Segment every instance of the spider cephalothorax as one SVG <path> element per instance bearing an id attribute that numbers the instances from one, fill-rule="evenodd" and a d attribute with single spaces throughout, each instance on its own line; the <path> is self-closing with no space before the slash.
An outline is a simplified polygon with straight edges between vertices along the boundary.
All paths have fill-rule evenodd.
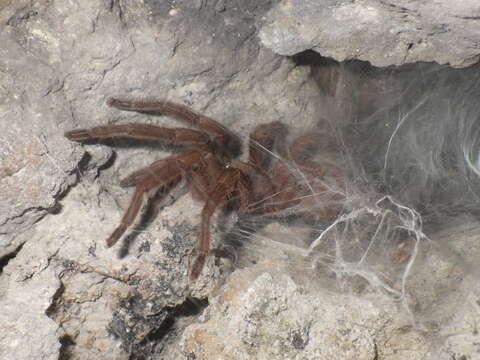
<path id="1" fill-rule="evenodd" d="M 163 114 L 172 116 L 198 129 L 180 128 L 167 128 L 154 125 L 131 123 L 127 124 L 98 126 L 88 129 L 76 129 L 65 132 L 65 136 L 71 141 L 83 141 L 95 139 L 118 137 L 127 137 L 161 141 L 166 143 L 187 145 L 187 149 L 178 154 L 156 161 L 147 167 L 136 171 L 121 180 L 120 185 L 124 187 L 134 186 L 135 190 L 129 205 L 124 214 L 119 225 L 107 240 L 107 246 L 113 246 L 134 221 L 140 210 L 147 194 L 151 194 L 161 190 L 165 192 L 185 178 L 195 198 L 204 202 L 198 239 L 196 257 L 190 270 L 190 279 L 195 280 L 200 274 L 210 250 L 210 236 L 211 220 L 216 211 L 223 208 L 228 201 L 238 213 L 254 215 L 274 214 L 312 200 L 320 191 L 324 196 L 328 191 L 322 182 L 311 181 L 325 177 L 325 171 L 318 163 L 311 160 L 311 148 L 316 146 L 318 139 L 314 134 L 303 135 L 294 140 L 289 147 L 283 146 L 287 133 L 286 127 L 281 122 L 273 122 L 257 126 L 250 136 L 248 162 L 234 160 L 239 153 L 240 143 L 239 138 L 213 119 L 196 113 L 182 105 L 162 100 L 123 100 L 109 97 L 107 104 L 118 109 L 151 114 Z M 332 217 L 338 213 L 338 206 L 326 201 L 324 206 L 316 207 L 315 212 L 322 217 Z M 291 163 L 305 178 L 300 181 L 290 167 Z M 273 149 L 277 152 L 280 160 L 271 165 Z M 328 197 L 331 200 L 338 199 L 338 193 Z M 337 176 L 336 169 L 330 175 Z"/>

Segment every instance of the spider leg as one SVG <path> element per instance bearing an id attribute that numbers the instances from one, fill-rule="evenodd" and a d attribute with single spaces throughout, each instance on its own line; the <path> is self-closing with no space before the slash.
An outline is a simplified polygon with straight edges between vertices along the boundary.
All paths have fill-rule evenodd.
<path id="1" fill-rule="evenodd" d="M 145 192 L 149 189 L 143 185 L 138 185 L 130 201 L 129 207 L 128 207 L 123 216 L 120 224 L 109 237 L 106 242 L 108 247 L 113 246 L 125 232 L 127 229 L 133 222 L 141 208 L 143 201 Z"/>
<path id="2" fill-rule="evenodd" d="M 199 149 L 190 149 L 182 152 L 178 155 L 169 156 L 169 157 L 155 161 L 147 167 L 135 171 L 131 173 L 124 178 L 120 180 L 120 187 L 130 187 L 147 180 L 149 181 L 161 183 L 170 182 L 172 179 L 183 176 L 194 170 L 203 166 L 206 158 L 211 155 Z"/>
<path id="3" fill-rule="evenodd" d="M 300 198 L 297 191 L 293 187 L 288 189 L 282 189 L 271 195 L 264 198 L 256 203 L 252 204 L 248 207 L 242 211 L 242 213 L 252 215 L 264 215 L 273 214 L 293 207 L 300 203 Z"/>
<path id="4" fill-rule="evenodd" d="M 150 140 L 158 140 L 172 144 L 206 144 L 209 140 L 209 135 L 201 131 L 184 128 L 167 128 L 154 125 L 130 123 L 129 124 L 109 125 L 99 126 L 87 129 L 76 129 L 65 132 L 65 137 L 72 141 L 82 141 L 118 137 L 126 137 Z"/>
<path id="5" fill-rule="evenodd" d="M 345 197 L 344 191 L 343 172 L 335 163 L 320 163 L 311 159 L 322 144 L 318 134 L 313 133 L 300 136 L 294 140 L 288 150 L 287 161 L 277 162 L 272 170 L 272 180 L 277 192 L 268 205 L 255 211 L 255 214 L 269 214 L 296 207 L 296 213 L 315 219 L 330 219 L 338 215 L 342 207 L 342 201 Z"/>
<path id="6" fill-rule="evenodd" d="M 163 114 L 171 116 L 181 121 L 197 128 L 208 132 L 216 137 L 218 142 L 227 149 L 230 155 L 238 153 L 240 146 L 240 140 L 225 127 L 213 119 L 195 112 L 185 106 L 165 100 L 154 100 L 150 99 L 138 100 L 129 100 L 110 97 L 107 100 L 107 104 L 118 109 L 128 111 L 133 111 L 151 114 Z"/>
<path id="7" fill-rule="evenodd" d="M 145 180 L 152 177 L 160 179 L 165 177 L 168 173 L 168 158 L 156 161 L 148 166 L 148 167 L 137 170 L 127 175 L 127 176 L 120 180 L 120 187 L 128 187 L 135 186 Z"/>
<path id="8" fill-rule="evenodd" d="M 330 187 L 324 180 L 324 176 L 329 176 L 338 180 L 342 173 L 338 167 L 333 165 L 324 166 L 312 159 L 321 148 L 332 146 L 322 133 L 312 132 L 296 137 L 288 148 L 280 149 L 279 153 L 282 159 L 277 160 L 269 174 L 275 191 L 271 195 L 265 193 L 265 200 L 259 206 L 247 208 L 246 213 L 258 215 L 274 213 L 297 206 L 301 206 L 300 212 L 305 209 L 322 217 L 331 217 L 339 212 L 338 202 L 343 196 Z"/>
<path id="9" fill-rule="evenodd" d="M 288 131 L 285 125 L 278 121 L 269 123 L 258 125 L 251 134 L 249 138 L 249 163 L 255 165 L 264 170 L 268 169 L 269 165 L 275 145 L 278 147 L 278 140 L 287 137 Z"/>
<path id="10" fill-rule="evenodd" d="M 238 169 L 250 179 L 251 187 L 250 191 L 249 202 L 238 211 L 241 213 L 250 213 L 251 210 L 262 205 L 266 199 L 273 195 L 275 192 L 275 187 L 269 175 L 260 168 L 250 163 L 234 160 L 231 164 L 232 167 Z"/>
<path id="11" fill-rule="evenodd" d="M 337 184 L 337 188 L 343 188 L 345 184 L 343 180 L 345 174 L 338 162 L 338 158 L 329 158 L 328 155 L 322 157 L 321 163 L 313 159 L 320 149 L 335 149 L 335 139 L 327 138 L 324 134 L 317 132 L 312 132 L 297 137 L 292 143 L 289 148 L 289 157 L 292 161 L 301 178 L 300 182 L 304 188 L 309 188 L 316 193 L 320 192 L 324 194 L 328 192 L 334 193 L 324 180 L 327 178 L 334 179 Z"/>
<path id="12" fill-rule="evenodd" d="M 333 135 L 328 135 L 324 133 L 316 131 L 313 131 L 296 137 L 288 148 L 288 150 L 284 156 L 298 163 L 307 162 L 317 155 L 320 151 L 330 153 L 337 153 L 341 142 Z"/>
<path id="13" fill-rule="evenodd" d="M 246 177 L 239 169 L 231 168 L 227 168 L 218 178 L 215 186 L 209 195 L 202 210 L 201 215 L 202 221 L 199 236 L 197 242 L 197 255 L 191 267 L 189 277 L 192 281 L 197 279 L 201 272 L 204 266 L 206 258 L 210 251 L 211 231 L 211 220 L 216 211 L 221 207 L 236 194 L 238 195 L 239 207 L 243 209 L 249 202 L 250 190 L 250 186 Z"/>
<path id="14" fill-rule="evenodd" d="M 201 150 L 187 150 L 180 154 L 157 161 L 148 167 L 134 172 L 121 181 L 121 186 L 131 186 L 135 184 L 136 188 L 129 205 L 123 216 L 119 225 L 107 240 L 107 246 L 110 247 L 115 244 L 133 222 L 137 216 L 143 203 L 144 195 L 152 190 L 159 188 L 169 188 L 179 182 L 184 175 L 186 171 L 194 169 L 205 155 Z"/>
<path id="15" fill-rule="evenodd" d="M 201 160 L 201 165 L 193 169 L 187 173 L 190 190 L 194 198 L 206 202 L 209 194 L 219 177 L 225 169 L 213 154 L 209 153 Z"/>
<path id="16" fill-rule="evenodd" d="M 286 160 L 278 160 L 269 172 L 270 176 L 263 183 L 259 181 L 254 182 L 256 190 L 256 201 L 250 204 L 243 212 L 252 215 L 266 215 L 275 213 L 292 208 L 300 204 L 307 197 L 312 193 L 308 181 L 315 181 L 325 173 L 318 163 L 312 161 L 304 162 L 304 167 L 295 163 L 291 164 Z M 304 179 L 300 175 L 301 171 L 306 173 Z M 320 191 L 318 184 L 314 190 Z"/>
<path id="17" fill-rule="evenodd" d="M 256 207 L 247 209 L 247 213 L 254 215 L 265 215 L 277 213 L 297 206 L 301 206 L 295 213 L 310 214 L 323 218 L 330 218 L 339 213 L 339 202 L 343 197 L 336 189 L 330 188 L 325 180 L 325 174 L 331 174 L 337 183 L 339 172 L 327 171 L 318 163 L 314 161 L 304 161 L 297 163 L 290 164 L 280 161 L 276 163 L 271 172 L 271 177 L 273 185 L 275 189 L 275 193 L 264 201 L 262 205 Z"/>
<path id="18" fill-rule="evenodd" d="M 258 125 L 251 134 L 249 140 L 249 161 L 245 162 L 234 160 L 230 163 L 232 167 L 238 169 L 250 179 L 251 186 L 249 198 L 249 202 L 244 202 L 243 206 L 239 209 L 239 213 L 250 213 L 258 207 L 263 206 L 264 201 L 275 193 L 275 187 L 271 179 L 267 174 L 271 160 L 274 155 L 273 152 L 275 147 L 280 147 L 278 140 L 286 137 L 288 131 L 285 125 L 278 121 L 275 121 L 270 123 Z"/>
<path id="19" fill-rule="evenodd" d="M 169 190 L 173 186 L 180 181 L 180 176 L 177 177 L 159 186 L 156 182 L 151 182 L 145 181 L 137 185 L 128 207 L 123 216 L 120 223 L 107 240 L 107 247 L 113 246 L 133 223 L 143 205 L 144 201 L 148 196 L 150 191 L 156 189 L 164 189 Z"/>

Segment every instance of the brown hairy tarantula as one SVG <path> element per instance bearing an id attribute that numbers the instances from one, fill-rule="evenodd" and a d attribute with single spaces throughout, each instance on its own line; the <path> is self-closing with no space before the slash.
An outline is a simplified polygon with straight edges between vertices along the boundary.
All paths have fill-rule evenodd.
<path id="1" fill-rule="evenodd" d="M 106 104 L 118 109 L 149 114 L 162 114 L 169 115 L 197 129 L 181 128 L 167 128 L 154 125 L 130 123 L 126 124 L 97 126 L 89 129 L 76 129 L 65 132 L 65 136 L 73 142 L 116 137 L 126 137 L 161 141 L 166 143 L 188 145 L 183 152 L 154 162 L 149 166 L 134 172 L 119 182 L 122 187 L 136 187 L 131 200 L 118 226 L 107 240 L 107 247 L 113 246 L 132 224 L 139 212 L 146 197 L 159 191 L 166 192 L 185 179 L 193 196 L 204 202 L 198 238 L 196 257 L 190 269 L 190 280 L 196 280 L 200 274 L 210 251 L 211 233 L 211 218 L 228 203 L 240 214 L 255 215 L 274 214 L 287 209 L 312 209 L 317 217 L 330 218 L 338 214 L 339 208 L 335 203 L 341 199 L 341 194 L 330 190 L 321 179 L 327 176 L 340 177 L 340 171 L 335 166 L 327 170 L 311 159 L 314 149 L 318 147 L 318 133 L 311 133 L 297 137 L 289 147 L 285 146 L 287 128 L 278 121 L 257 126 L 250 135 L 248 163 L 234 159 L 239 155 L 241 144 L 239 138 L 213 119 L 196 113 L 182 105 L 162 100 L 125 100 L 109 97 Z M 321 200 L 326 202 L 321 206 L 310 206 L 317 201 L 316 194 L 322 194 Z M 272 165 L 273 151 L 279 156 Z"/>

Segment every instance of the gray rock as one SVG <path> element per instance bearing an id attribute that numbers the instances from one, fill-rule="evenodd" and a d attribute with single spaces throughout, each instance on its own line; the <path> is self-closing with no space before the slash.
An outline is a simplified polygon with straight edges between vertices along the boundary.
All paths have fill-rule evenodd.
<path id="1" fill-rule="evenodd" d="M 368 291 L 360 294 L 349 287 L 359 279 L 345 279 L 343 293 L 328 290 L 329 286 L 325 283 L 326 272 L 300 266 L 301 262 L 291 251 L 287 261 L 273 254 L 280 247 L 273 243 L 261 262 L 249 268 L 235 271 L 224 286 L 210 299 L 210 305 L 201 316 L 200 321 L 187 327 L 178 346 L 175 358 L 187 358 L 209 359 L 220 353 L 226 358 L 239 359 L 370 359 L 379 358 L 392 360 L 409 359 L 447 359 L 453 354 L 474 358 L 477 350 L 475 345 L 476 327 L 469 324 L 479 321 L 476 301 L 479 291 L 477 282 L 478 268 L 474 263 L 480 249 L 477 242 L 479 227 L 471 218 L 463 217 L 444 225 L 444 230 L 433 236 L 434 242 L 421 245 L 413 273 L 408 282 L 409 292 L 399 301 Z M 391 261 L 392 268 L 398 267 L 395 261 Z M 462 241 L 457 237 L 458 231 L 462 233 Z M 441 334 L 437 337 L 431 338 L 431 334 Z"/>
<path id="2" fill-rule="evenodd" d="M 456 304 L 447 290 L 453 289 L 465 294 L 476 286 L 465 269 L 458 270 L 450 253 L 439 252 L 421 267 L 410 276 L 414 298 L 401 302 L 421 321 L 412 329 L 412 313 L 395 311 L 394 302 L 357 279 L 333 279 L 333 274 L 311 267 L 319 261 L 305 250 L 311 240 L 312 224 L 286 225 L 273 220 L 258 237 L 243 241 L 237 250 L 239 270 L 221 287 L 232 266 L 230 261 L 211 256 L 198 282 L 188 282 L 187 273 L 195 244 L 201 204 L 180 192 L 170 201 L 166 201 L 112 249 L 106 249 L 104 243 L 121 218 L 132 192 L 119 186 L 119 178 L 171 153 L 172 148 L 118 139 L 109 142 L 80 145 L 69 142 L 63 136 L 64 130 L 108 123 L 143 122 L 167 126 L 179 126 L 172 119 L 118 111 L 104 106 L 107 95 L 167 98 L 185 104 L 224 123 L 245 139 L 258 123 L 280 120 L 289 125 L 295 135 L 317 127 L 321 117 L 328 119 L 332 129 L 355 118 L 354 114 L 371 111 L 348 102 L 335 103 L 338 87 L 327 93 L 317 87 L 310 67 L 278 55 L 258 44 L 256 24 L 273 3 L 253 1 L 151 1 L 61 2 L 21 0 L 0 5 L 0 73 L 0 154 L 0 309 L 0 357 L 20 359 L 187 358 L 192 353 L 199 358 L 209 353 L 215 359 L 223 353 L 246 358 L 252 354 L 274 358 L 315 358 L 340 354 L 347 358 L 374 358 L 399 359 L 407 354 L 404 349 L 419 349 L 408 357 L 422 359 L 431 345 L 420 327 L 442 313 L 438 326 L 445 326 L 445 337 L 465 325 L 473 314 L 474 295 L 466 297 L 470 303 L 461 305 L 454 321 L 450 321 L 451 303 L 430 312 L 425 303 L 435 303 L 440 296 Z M 340 85 L 359 103 L 375 98 L 374 110 L 392 105 L 386 100 L 357 89 L 379 89 L 391 78 L 356 79 Z M 460 353 L 467 345 L 473 354 L 474 335 L 463 341 L 451 337 L 447 346 L 437 347 L 439 354 Z M 384 247 L 382 265 L 389 265 L 389 247 Z M 458 65 L 467 63 L 461 50 L 456 49 Z M 474 240 L 466 242 L 473 255 L 478 253 Z M 324 76 L 323 80 L 338 85 L 338 77 Z M 214 247 L 220 247 L 223 237 L 214 236 Z M 206 307 L 207 297 L 211 303 L 197 322 L 199 312 Z M 458 271 L 456 278 L 448 279 L 449 270 Z M 322 231 L 329 224 L 314 224 Z M 430 276 L 439 266 L 439 277 Z M 227 334 L 232 343 L 226 343 L 222 336 Z M 338 283 L 345 285 L 339 296 Z M 458 252 L 465 251 L 460 241 Z M 435 60 L 444 54 L 438 50 Z"/>
<path id="3" fill-rule="evenodd" d="M 324 1 L 284 0 L 264 16 L 259 37 L 265 46 L 282 55 L 292 55 L 311 49 L 325 56 L 341 61 L 355 59 L 367 61 L 376 66 L 398 65 L 415 62 L 435 62 L 456 67 L 465 67 L 478 62 L 480 51 L 477 40 L 480 33 L 480 25 L 477 19 L 480 15 L 480 10 L 476 1 L 465 1 L 453 3 L 449 0 L 418 2 L 408 0 L 396 1 L 367 0 L 359 1 L 330 0 Z"/>
<path id="4" fill-rule="evenodd" d="M 378 339 L 382 338 L 384 332 L 390 331 L 393 320 L 392 315 L 396 312 L 394 302 L 385 301 L 374 303 L 371 299 L 325 292 L 312 292 L 299 286 L 281 270 L 267 263 L 263 263 L 245 270 L 235 272 L 220 293 L 212 299 L 209 307 L 202 317 L 202 322 L 189 326 L 184 333 L 181 344 L 183 352 L 199 359 L 210 359 L 221 353 L 225 358 L 238 359 L 374 359 L 382 349 L 377 346 Z M 410 359 L 420 359 L 415 352 L 411 351 Z M 419 340 L 415 346 L 421 345 Z"/>
<path id="5" fill-rule="evenodd" d="M 305 100 L 315 88 L 307 79 L 309 72 L 259 46 L 255 36 L 255 18 L 268 4 L 258 6 L 257 1 L 210 4 L 178 1 L 174 4 L 153 1 L 99 2 L 86 5 L 80 2 L 56 3 L 42 1 L 34 4 L 19 2 L 0 9 L 2 53 L 0 68 L 4 74 L 1 84 L 2 110 L 1 226 L 0 256 L 4 256 L 4 301 L 13 306 L 15 298 L 29 289 L 24 285 L 18 288 L 7 274 L 20 273 L 37 292 L 46 284 L 35 274 L 44 267 L 55 270 L 51 281 L 61 285 L 54 298 L 49 298 L 50 307 L 32 309 L 39 321 L 21 325 L 44 328 L 44 322 L 63 330 L 61 353 L 72 359 L 98 358 L 108 353 L 115 358 L 127 358 L 132 354 L 151 356 L 162 351 L 162 345 L 153 334 L 178 313 L 188 297 L 204 299 L 222 276 L 211 258 L 200 280 L 194 284 L 188 284 L 186 273 L 195 243 L 200 207 L 190 196 L 180 197 L 173 205 L 165 204 L 159 209 L 161 216 L 152 217 L 148 226 L 133 232 L 113 249 L 105 250 L 104 241 L 115 227 L 129 201 L 131 190 L 119 188 L 119 178 L 168 154 L 170 149 L 117 139 L 106 144 L 77 145 L 62 137 L 65 130 L 120 121 L 133 121 L 178 126 L 172 119 L 122 112 L 105 106 L 105 97 L 113 95 L 166 98 L 188 105 L 219 120 L 243 136 L 259 123 L 280 120 L 293 124 L 300 121 L 307 126 L 314 122 L 315 105 Z M 8 354 L 17 359 L 41 358 L 42 353 L 24 355 L 18 347 Z M 38 338 L 35 350 L 50 345 L 50 338 Z M 75 181 L 78 185 L 59 203 L 61 197 Z M 56 347 L 51 347 L 53 353 L 59 353 L 57 333 Z"/>
<path id="6" fill-rule="evenodd" d="M 62 138 L 61 126 L 71 120 L 67 102 L 59 90 L 62 86 L 62 82 L 55 71 L 36 56 L 28 52 L 14 39 L 15 35 L 11 26 L 6 25 L 0 36 L 0 41 L 3 45 L 0 51 L 0 68 L 3 72 L 0 94 L 0 132 L 1 154 L 0 179 L 0 258 L 12 252 L 26 240 L 22 234 L 43 217 L 53 208 L 58 198 L 75 179 L 70 175 L 81 156 L 81 151 L 75 149 Z"/>
<path id="7" fill-rule="evenodd" d="M 61 346 L 60 341 L 63 332 L 59 325 L 49 318 L 46 314 L 56 294 L 60 288 L 60 283 L 51 268 L 48 268 L 48 264 L 44 263 L 40 270 L 25 278 L 16 271 L 21 269 L 17 266 L 10 266 L 1 277 L 0 282 L 0 320 L 2 327 L 0 341 L 0 359 L 32 359 L 53 360 L 59 358 Z"/>

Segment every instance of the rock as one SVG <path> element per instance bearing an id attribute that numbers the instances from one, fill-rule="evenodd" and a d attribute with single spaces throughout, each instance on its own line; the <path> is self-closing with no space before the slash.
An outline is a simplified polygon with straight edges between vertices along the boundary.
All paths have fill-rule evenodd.
<path id="1" fill-rule="evenodd" d="M 386 72 L 378 79 L 360 66 L 359 77 L 350 69 L 340 66 L 345 72 L 329 72 L 328 60 L 321 72 L 299 57 L 290 60 L 259 45 L 256 26 L 274 2 L 220 0 L 216 2 L 178 0 L 174 2 L 142 1 L 62 2 L 18 0 L 0 4 L 0 72 L 0 151 L 0 302 L 1 308 L 0 357 L 16 359 L 182 359 L 193 353 L 200 359 L 208 354 L 215 358 L 223 352 L 247 358 L 251 356 L 318 358 L 321 354 L 359 358 L 425 358 L 432 343 L 421 331 L 431 319 L 443 313 L 439 325 L 454 333 L 475 313 L 469 304 L 461 304 L 455 320 L 449 323 L 452 305 L 427 308 L 439 298 L 454 299 L 441 291 L 458 290 L 461 297 L 476 285 L 465 269 L 458 270 L 453 259 L 440 252 L 409 274 L 405 296 L 414 294 L 402 302 L 411 312 L 397 312 L 392 299 L 352 275 L 338 278 L 313 266 L 325 258 L 312 258 L 307 246 L 331 224 L 285 224 L 283 219 L 253 220 L 252 228 L 233 228 L 233 235 L 248 233 L 229 255 L 238 255 L 237 271 L 228 278 L 233 262 L 211 255 L 199 280 L 189 283 L 187 274 L 196 240 L 201 204 L 179 191 L 147 213 L 142 222 L 113 248 L 105 248 L 105 240 L 118 224 L 133 192 L 118 185 L 123 176 L 170 154 L 178 149 L 123 139 L 79 145 L 65 140 L 63 131 L 109 123 L 145 122 L 162 126 L 180 126 L 173 119 L 119 111 L 105 106 L 107 96 L 168 98 L 221 121 L 245 140 L 256 124 L 279 120 L 290 126 L 291 136 L 327 125 L 325 132 L 337 135 L 338 126 L 369 117 L 379 109 L 394 108 L 392 99 L 380 97 L 392 82 L 401 93 L 406 85 Z M 459 353 L 467 346 L 473 350 L 473 334 L 463 342 L 452 338 L 436 354 Z M 395 275 L 401 281 L 405 263 L 393 269 L 376 268 L 377 274 Z M 230 239 L 221 230 L 214 232 L 213 247 L 219 247 Z M 382 265 L 389 265 L 389 247 L 384 246 Z M 345 243 L 345 249 L 354 250 L 365 245 Z M 469 241 L 470 254 L 476 254 L 475 241 Z M 383 164 L 380 156 L 372 160 L 379 169 Z M 407 242 L 389 243 L 396 250 Z M 449 270 L 458 271 L 455 278 L 448 279 Z M 439 266 L 441 277 L 430 276 Z M 354 261 L 361 261 L 361 254 L 352 254 Z M 474 295 L 466 297 L 474 305 Z M 460 59 L 463 52 L 454 48 Z M 460 253 L 464 242 L 458 241 Z"/>
<path id="2" fill-rule="evenodd" d="M 316 88 L 308 82 L 309 68 L 296 68 L 294 63 L 260 47 L 254 34 L 256 17 L 264 12 L 268 4 L 260 6 L 253 0 L 238 5 L 236 0 L 207 5 L 203 2 L 176 1 L 175 8 L 168 3 L 153 1 L 102 2 L 86 5 L 80 2 L 61 3 L 20 1 L 0 7 L 2 53 L 0 67 L 4 73 L 0 89 L 2 96 L 2 142 L 0 246 L 5 271 L 15 264 L 13 271 L 30 280 L 31 286 L 42 288 L 42 282 L 34 275 L 44 267 L 53 269 L 61 290 L 51 299 L 47 318 L 44 309 L 32 309 L 37 317 L 63 331 L 61 353 L 72 359 L 98 358 L 107 353 L 117 359 L 144 354 L 152 356 L 163 351 L 159 333 L 189 298 L 201 304 L 222 277 L 211 256 L 200 280 L 190 285 L 186 276 L 195 242 L 201 206 L 188 195 L 163 205 L 140 231 L 134 231 L 112 249 L 105 249 L 105 240 L 117 225 L 131 195 L 131 190 L 119 187 L 119 180 L 129 173 L 171 153 L 170 148 L 120 139 L 105 143 L 80 145 L 68 141 L 63 135 L 66 130 L 115 122 L 145 122 L 168 126 L 180 126 L 170 118 L 123 112 L 107 107 L 104 102 L 109 95 L 168 98 L 215 118 L 244 137 L 257 123 L 278 120 L 291 124 L 313 125 L 316 105 L 306 100 Z M 18 289 L 6 277 L 4 301 L 12 307 Z M 38 338 L 35 350 L 50 345 L 50 338 Z M 22 360 L 21 348 L 14 348 L 10 357 Z M 63 199 L 67 189 L 75 182 L 77 186 Z M 42 354 L 32 351 L 28 358 L 41 358 Z M 59 334 L 52 352 L 58 353 Z"/>
<path id="3" fill-rule="evenodd" d="M 323 291 L 315 292 L 300 287 L 290 278 L 270 264 L 260 264 L 249 269 L 235 272 L 220 293 L 212 299 L 208 308 L 202 316 L 203 321 L 197 324 L 191 325 L 185 330 L 181 344 L 184 354 L 199 359 L 210 359 L 221 354 L 223 358 L 240 359 L 325 359 L 329 358 L 348 359 L 372 359 L 378 356 L 379 329 L 389 328 L 395 308 L 393 303 L 374 304 L 371 300 L 350 295 L 340 295 Z M 420 359 L 412 353 L 411 359 Z M 353 307 L 358 311 L 350 311 Z"/>
<path id="4" fill-rule="evenodd" d="M 367 0 L 359 1 L 328 0 L 320 2 L 316 1 L 284 0 L 277 5 L 264 16 L 259 37 L 265 46 L 282 55 L 292 55 L 311 49 L 326 57 L 330 57 L 340 61 L 356 59 L 370 62 L 372 65 L 382 67 L 417 62 L 436 62 L 440 64 L 449 64 L 455 67 L 465 67 L 478 62 L 480 51 L 476 38 L 480 32 L 480 25 L 476 19 L 480 14 L 480 10 L 476 1 L 465 1 L 457 4 L 447 0 L 431 2 L 413 2 L 408 0 L 394 1 Z"/>
<path id="5" fill-rule="evenodd" d="M 17 266 L 9 266 L 2 275 L 0 282 L 0 306 L 2 310 L 0 314 L 0 320 L 2 327 L 0 341 L 0 359 L 31 359 L 54 360 L 59 358 L 61 345 L 60 340 L 63 332 L 59 325 L 49 318 L 46 314 L 55 296 L 60 288 L 60 283 L 53 270 L 44 263 L 42 269 L 29 277 L 19 277 Z"/>
<path id="6" fill-rule="evenodd" d="M 57 199 L 74 181 L 72 174 L 75 164 L 81 157 L 81 151 L 72 147 L 63 137 L 59 127 L 63 124 L 68 123 L 71 118 L 65 98 L 59 91 L 62 86 L 62 81 L 51 67 L 32 54 L 24 50 L 20 43 L 14 40 L 14 32 L 11 26 L 1 25 L 5 29 L 0 35 L 2 46 L 0 50 L 0 66 L 5 69 L 0 90 L 0 140 L 1 144 L 0 187 L 0 258 L 14 251 L 27 240 L 22 234 L 54 208 Z"/>

